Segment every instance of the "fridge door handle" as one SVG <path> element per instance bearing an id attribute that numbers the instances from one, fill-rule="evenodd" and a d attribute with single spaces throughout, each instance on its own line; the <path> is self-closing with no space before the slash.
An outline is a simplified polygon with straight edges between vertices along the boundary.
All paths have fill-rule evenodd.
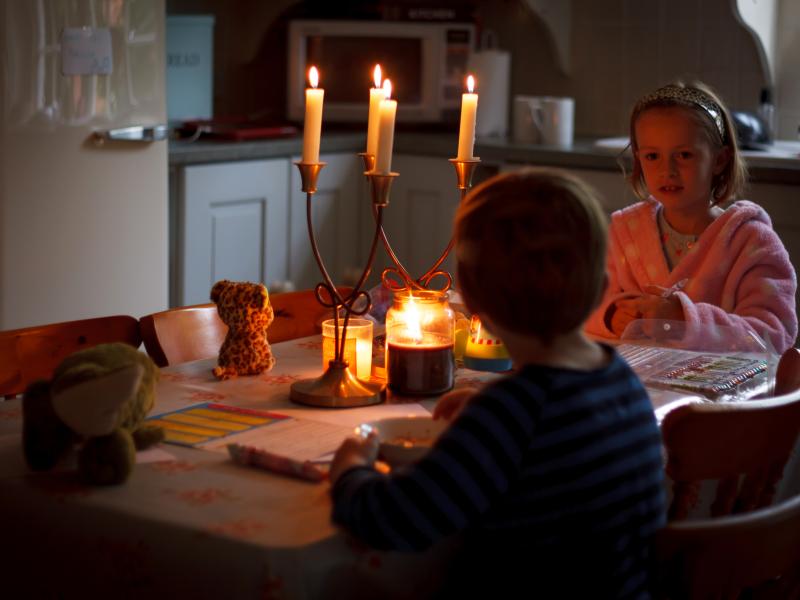
<path id="1" fill-rule="evenodd" d="M 93 132 L 92 136 L 95 143 L 100 145 L 108 141 L 135 142 L 143 142 L 147 143 L 157 141 L 162 141 L 167 139 L 169 134 L 168 126 L 163 124 L 144 126 L 141 125 L 97 131 Z"/>

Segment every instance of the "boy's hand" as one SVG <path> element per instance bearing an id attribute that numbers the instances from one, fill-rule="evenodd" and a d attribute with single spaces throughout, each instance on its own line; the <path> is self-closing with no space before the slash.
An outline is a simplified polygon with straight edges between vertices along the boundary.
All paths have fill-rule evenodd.
<path id="1" fill-rule="evenodd" d="M 474 396 L 477 390 L 473 388 L 462 388 L 445 394 L 440 398 L 434 408 L 432 415 L 434 420 L 439 419 L 443 419 L 449 422 L 453 420 L 464 408 L 472 396 Z"/>
<path id="2" fill-rule="evenodd" d="M 329 476 L 331 484 L 334 484 L 343 473 L 351 467 L 360 466 L 372 467 L 377 459 L 379 444 L 376 433 L 371 433 L 365 438 L 360 438 L 350 437 L 345 440 L 336 452 L 330 467 Z"/>

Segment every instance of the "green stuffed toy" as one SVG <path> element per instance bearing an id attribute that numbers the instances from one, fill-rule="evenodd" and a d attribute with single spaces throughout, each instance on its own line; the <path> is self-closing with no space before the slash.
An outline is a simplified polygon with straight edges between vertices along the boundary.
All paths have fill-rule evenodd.
<path id="1" fill-rule="evenodd" d="M 155 384 L 159 375 L 158 369 L 149 357 L 126 343 L 103 344 L 77 352 L 65 358 L 55 371 L 50 381 L 39 380 L 29 385 L 23 397 L 23 451 L 29 467 L 35 471 L 50 470 L 78 444 L 78 468 L 80 476 L 88 483 L 105 485 L 122 483 L 128 478 L 134 466 L 136 449 L 146 448 L 162 440 L 164 432 L 158 427 L 142 423 L 155 403 Z"/>

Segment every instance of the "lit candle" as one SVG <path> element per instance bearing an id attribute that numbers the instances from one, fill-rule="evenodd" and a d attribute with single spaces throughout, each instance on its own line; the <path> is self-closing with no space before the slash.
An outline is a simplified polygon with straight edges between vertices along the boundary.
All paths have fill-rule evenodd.
<path id="1" fill-rule="evenodd" d="M 305 89 L 306 97 L 302 162 L 305 163 L 319 163 L 320 136 L 321 130 L 324 89 L 317 89 L 319 79 L 319 75 L 316 67 L 312 66 L 309 70 L 309 82 L 312 87 Z"/>
<path id="2" fill-rule="evenodd" d="M 385 92 L 381 85 L 382 75 L 380 65 L 376 64 L 373 74 L 374 78 L 375 87 L 370 89 L 367 137 L 366 148 L 366 153 L 375 157 L 378 145 L 378 131 L 380 107 L 380 102 L 385 99 Z"/>
<path id="3" fill-rule="evenodd" d="M 353 375 L 360 379 L 368 380 L 371 376 L 372 364 L 372 344 L 373 322 L 367 319 L 351 318 L 349 321 L 346 336 L 343 359 L 349 363 L 349 369 Z M 328 368 L 328 363 L 335 358 L 336 347 L 335 342 L 336 331 L 333 318 L 322 322 L 323 346 L 322 362 L 324 370 Z M 339 323 L 339 335 L 341 336 L 343 325 L 342 319 Z"/>
<path id="4" fill-rule="evenodd" d="M 386 79 L 383 83 L 383 88 L 385 95 L 385 99 L 381 100 L 379 106 L 378 146 L 377 147 L 375 168 L 376 172 L 383 174 L 387 174 L 391 172 L 391 163 L 392 157 L 394 129 L 397 106 L 397 101 L 391 99 L 392 86 L 390 80 Z"/>
<path id="5" fill-rule="evenodd" d="M 448 306 L 446 296 L 440 292 L 423 291 L 419 292 L 398 292 L 386 316 L 386 367 L 389 389 L 398 395 L 433 395 L 445 392 L 453 387 L 455 367 L 454 354 L 454 325 L 453 312 Z"/>
<path id="6" fill-rule="evenodd" d="M 478 94 L 473 92 L 475 83 L 473 75 L 469 75 L 467 79 L 467 86 L 468 92 L 462 94 L 462 103 L 460 123 L 460 129 L 457 160 L 471 160 L 473 157 L 475 134 Z"/>

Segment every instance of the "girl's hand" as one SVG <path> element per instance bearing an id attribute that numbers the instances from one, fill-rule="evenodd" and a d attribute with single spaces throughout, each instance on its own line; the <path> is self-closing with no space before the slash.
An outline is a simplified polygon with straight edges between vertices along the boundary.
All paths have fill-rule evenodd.
<path id="1" fill-rule="evenodd" d="M 445 394 L 440 398 L 434 408 L 432 415 L 434 420 L 439 419 L 443 419 L 450 422 L 461 412 L 468 402 L 475 394 L 477 390 L 473 388 L 462 388 Z"/>
<path id="2" fill-rule="evenodd" d="M 359 438 L 351 437 L 346 439 L 338 449 L 332 461 L 329 473 L 330 484 L 334 484 L 343 473 L 351 467 L 360 466 L 372 467 L 377 459 L 379 444 L 377 436 L 374 432 L 369 434 L 366 438 Z"/>
<path id="3" fill-rule="evenodd" d="M 663 295 L 667 290 L 658 286 L 649 286 L 645 289 L 646 293 L 636 298 L 620 300 L 617 305 L 625 308 L 623 310 L 636 312 L 637 318 L 681 321 L 685 320 L 682 305 L 679 299 L 676 295 L 669 295 L 666 297 Z"/>
<path id="4" fill-rule="evenodd" d="M 630 322 L 636 319 L 642 318 L 635 305 L 634 301 L 638 301 L 638 298 L 630 298 L 623 300 L 618 300 L 615 304 L 610 320 L 610 329 L 616 336 L 620 337 Z"/>

